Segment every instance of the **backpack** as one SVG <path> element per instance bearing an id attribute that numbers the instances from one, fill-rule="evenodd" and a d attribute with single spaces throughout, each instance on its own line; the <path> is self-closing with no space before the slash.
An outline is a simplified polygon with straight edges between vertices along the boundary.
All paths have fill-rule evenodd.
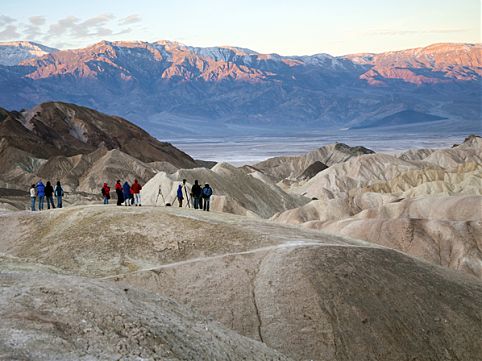
<path id="1" fill-rule="evenodd" d="M 104 197 L 105 195 L 105 189 L 103 188 L 101 188 L 101 192 Z"/>
<path id="2" fill-rule="evenodd" d="M 209 198 L 212 194 L 212 188 L 208 187 L 205 188 L 204 187 L 202 192 L 204 197 Z"/>
<path id="3" fill-rule="evenodd" d="M 62 187 L 57 186 L 56 185 L 55 190 L 54 192 L 57 197 L 62 196 L 64 196 L 64 192 L 62 188 Z"/>

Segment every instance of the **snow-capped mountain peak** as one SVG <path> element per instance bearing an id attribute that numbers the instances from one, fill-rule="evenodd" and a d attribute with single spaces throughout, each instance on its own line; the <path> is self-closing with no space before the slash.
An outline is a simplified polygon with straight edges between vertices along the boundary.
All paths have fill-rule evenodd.
<path id="1" fill-rule="evenodd" d="M 0 65 L 5 65 L 9 66 L 16 65 L 25 60 L 35 58 L 54 52 L 58 51 L 58 49 L 48 47 L 34 42 L 26 41 L 16 41 L 12 42 L 0 42 Z"/>

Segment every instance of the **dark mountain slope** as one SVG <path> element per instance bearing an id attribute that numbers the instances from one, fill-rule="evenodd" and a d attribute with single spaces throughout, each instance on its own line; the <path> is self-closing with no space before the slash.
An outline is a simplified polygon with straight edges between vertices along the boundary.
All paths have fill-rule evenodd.
<path id="1" fill-rule="evenodd" d="M 71 104 L 55 102 L 42 104 L 28 111 L 20 112 L 10 112 L 0 124 L 0 136 L 8 142 L 9 146 L 29 152 L 40 158 L 46 158 L 57 155 L 64 156 L 70 156 L 92 152 L 102 145 L 109 149 L 118 149 L 144 162 L 166 161 L 176 166 L 188 168 L 196 166 L 195 161 L 189 156 L 168 143 L 160 142 L 138 127 L 122 118 L 101 113 L 91 109 Z"/>

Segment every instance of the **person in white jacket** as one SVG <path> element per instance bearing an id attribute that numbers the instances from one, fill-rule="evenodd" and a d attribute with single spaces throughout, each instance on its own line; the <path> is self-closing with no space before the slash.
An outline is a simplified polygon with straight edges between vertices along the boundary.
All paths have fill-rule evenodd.
<path id="1" fill-rule="evenodd" d="M 36 189 L 35 184 L 32 184 L 30 190 L 31 206 L 31 210 L 34 211 L 35 211 L 36 197 Z"/>

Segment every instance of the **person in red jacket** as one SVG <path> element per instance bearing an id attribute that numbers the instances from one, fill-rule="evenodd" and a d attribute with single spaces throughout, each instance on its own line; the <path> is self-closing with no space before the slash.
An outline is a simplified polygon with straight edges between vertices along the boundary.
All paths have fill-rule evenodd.
<path id="1" fill-rule="evenodd" d="M 109 204 L 110 194 L 110 187 L 106 184 L 108 183 L 104 183 L 102 188 L 101 191 L 103 196 L 104 202 L 104 204 Z"/>
<path id="2" fill-rule="evenodd" d="M 117 196 L 117 206 L 121 206 L 124 201 L 123 192 L 123 188 L 121 182 L 120 184 L 120 180 L 117 180 L 117 181 L 115 185 L 115 189 Z"/>
<path id="3" fill-rule="evenodd" d="M 141 206 L 141 199 L 140 192 L 142 188 L 143 187 L 139 184 L 137 179 L 135 179 L 134 182 L 131 187 L 131 190 L 134 196 L 134 200 L 135 206 Z"/>

